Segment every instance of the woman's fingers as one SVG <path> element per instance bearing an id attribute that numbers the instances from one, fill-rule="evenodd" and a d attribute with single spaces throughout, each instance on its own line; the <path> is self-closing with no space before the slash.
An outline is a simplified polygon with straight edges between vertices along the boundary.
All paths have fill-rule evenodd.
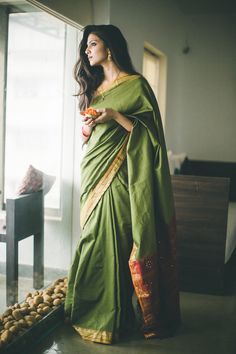
<path id="1" fill-rule="evenodd" d="M 104 122 L 108 120 L 106 119 L 107 115 L 106 112 L 103 113 L 97 118 L 93 120 L 95 124 L 103 123 Z"/>
<path id="2" fill-rule="evenodd" d="M 85 116 L 82 117 L 82 121 L 85 122 L 87 122 L 90 118 L 91 120 L 91 118 L 85 115 Z"/>
<path id="3" fill-rule="evenodd" d="M 97 118 L 93 118 L 86 116 L 83 119 L 83 120 L 85 123 L 87 125 L 91 127 L 96 126 L 94 125 L 104 123 L 106 122 L 112 119 L 113 119 L 114 115 L 114 110 L 110 108 L 98 108 L 100 109 L 96 109 L 96 112 L 100 113 L 98 117 Z"/>
<path id="4" fill-rule="evenodd" d="M 100 108 L 95 110 L 97 111 L 95 112 L 101 113 L 105 113 L 106 112 L 106 108 Z"/>
<path id="5" fill-rule="evenodd" d="M 87 123 L 88 127 L 93 127 L 97 124 L 93 121 L 91 122 L 88 124 Z"/>
<path id="6" fill-rule="evenodd" d="M 89 118 L 85 121 L 85 125 L 90 126 L 88 127 L 93 127 L 95 124 L 94 119 L 90 118 Z"/>
<path id="7" fill-rule="evenodd" d="M 86 125 L 90 124 L 93 120 L 90 118 L 89 118 L 85 121 L 84 121 Z"/>

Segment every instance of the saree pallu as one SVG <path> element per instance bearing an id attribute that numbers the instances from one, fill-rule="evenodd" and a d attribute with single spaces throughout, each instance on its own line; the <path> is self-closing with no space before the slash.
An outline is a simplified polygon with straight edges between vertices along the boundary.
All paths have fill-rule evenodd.
<path id="1" fill-rule="evenodd" d="M 81 166 L 81 223 L 82 233 L 68 277 L 68 289 L 65 304 L 65 312 L 69 316 L 74 327 L 84 339 L 109 344 L 134 327 L 137 316 L 141 319 L 142 332 L 146 338 L 157 337 L 162 338 L 172 335 L 180 322 L 179 298 L 176 263 L 176 236 L 174 204 L 164 137 L 158 105 L 147 81 L 139 75 L 131 75 L 119 80 L 119 84 L 109 89 L 101 96 L 97 96 L 90 105 L 94 108 L 113 108 L 128 117 L 133 123 L 133 131 L 129 133 L 113 120 L 96 126 L 90 138 Z"/>

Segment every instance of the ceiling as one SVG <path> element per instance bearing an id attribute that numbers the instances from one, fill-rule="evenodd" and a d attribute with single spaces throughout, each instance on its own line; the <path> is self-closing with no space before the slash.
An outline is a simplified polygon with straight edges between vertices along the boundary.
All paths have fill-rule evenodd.
<path id="1" fill-rule="evenodd" d="M 186 14 L 229 14 L 236 13 L 236 0 L 172 0 L 177 3 L 181 11 Z"/>

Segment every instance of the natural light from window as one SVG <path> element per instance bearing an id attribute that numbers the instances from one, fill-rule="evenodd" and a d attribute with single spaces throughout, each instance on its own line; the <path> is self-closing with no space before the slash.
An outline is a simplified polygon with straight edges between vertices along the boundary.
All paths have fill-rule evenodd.
<path id="1" fill-rule="evenodd" d="M 45 199 L 45 207 L 58 209 L 60 205 L 61 160 L 63 105 L 64 68 L 65 46 L 65 24 L 42 12 L 31 12 L 29 13 L 16 13 L 10 14 L 9 21 L 8 46 L 7 85 L 6 108 L 6 121 L 5 160 L 5 198 L 15 194 L 18 187 L 30 164 L 47 174 L 56 176 L 56 181 L 50 192 Z"/>

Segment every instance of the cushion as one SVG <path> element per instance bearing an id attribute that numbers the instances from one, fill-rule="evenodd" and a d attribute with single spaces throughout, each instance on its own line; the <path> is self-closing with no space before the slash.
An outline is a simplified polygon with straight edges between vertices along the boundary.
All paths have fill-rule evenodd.
<path id="1" fill-rule="evenodd" d="M 48 175 L 41 171 L 30 165 L 28 168 L 27 172 L 20 185 L 17 192 L 18 195 L 27 194 L 35 192 L 42 190 L 44 195 L 49 192 L 55 181 L 56 177 L 54 176 Z"/>

